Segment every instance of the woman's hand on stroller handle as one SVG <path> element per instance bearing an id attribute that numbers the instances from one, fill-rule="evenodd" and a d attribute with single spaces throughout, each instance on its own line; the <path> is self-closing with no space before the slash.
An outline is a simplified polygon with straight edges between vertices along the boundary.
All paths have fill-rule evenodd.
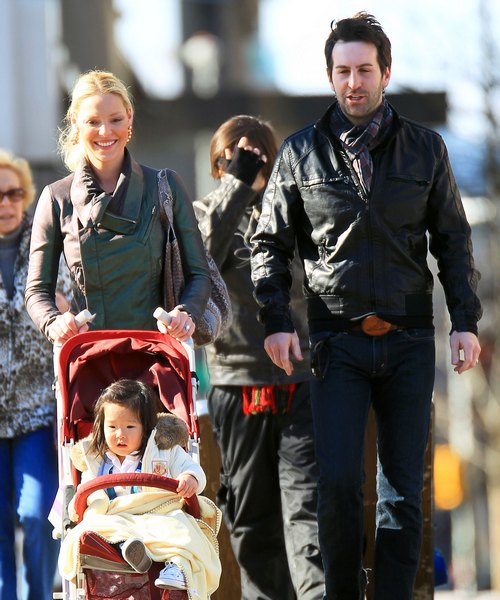
<path id="1" fill-rule="evenodd" d="M 55 343 L 61 344 L 78 334 L 89 330 L 88 323 L 92 321 L 96 316 L 92 314 L 86 308 L 75 316 L 69 311 L 59 315 L 56 318 L 49 327 L 49 338 Z"/>
<path id="2" fill-rule="evenodd" d="M 168 313 L 163 308 L 159 307 L 154 311 L 153 315 L 157 320 L 157 324 L 158 330 L 162 333 L 168 334 L 182 342 L 188 340 L 193 334 L 195 330 L 195 324 L 189 313 L 181 307 L 176 307 Z"/>

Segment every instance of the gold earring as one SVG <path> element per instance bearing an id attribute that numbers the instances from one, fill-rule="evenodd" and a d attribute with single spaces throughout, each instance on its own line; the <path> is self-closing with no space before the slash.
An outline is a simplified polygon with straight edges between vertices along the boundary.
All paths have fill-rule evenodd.
<path id="1" fill-rule="evenodd" d="M 132 137 L 132 125 L 129 125 L 128 128 L 128 132 L 127 143 L 130 142 L 130 141 Z"/>
<path id="2" fill-rule="evenodd" d="M 73 135 L 71 139 L 73 145 L 77 145 L 79 142 L 79 132 L 80 131 L 76 130 Z"/>

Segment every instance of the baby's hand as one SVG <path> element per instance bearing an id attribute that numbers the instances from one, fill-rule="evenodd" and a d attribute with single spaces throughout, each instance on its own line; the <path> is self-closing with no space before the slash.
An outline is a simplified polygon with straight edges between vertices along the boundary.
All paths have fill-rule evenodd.
<path id="1" fill-rule="evenodd" d="M 176 491 L 184 498 L 188 498 L 195 494 L 196 490 L 198 486 L 198 481 L 194 476 L 187 473 L 182 473 L 178 478 L 179 484 Z"/>

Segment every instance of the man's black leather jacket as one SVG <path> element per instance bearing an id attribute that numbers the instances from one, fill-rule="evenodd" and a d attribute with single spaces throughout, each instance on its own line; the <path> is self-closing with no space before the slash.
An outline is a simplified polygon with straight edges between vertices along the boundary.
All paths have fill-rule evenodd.
<path id="1" fill-rule="evenodd" d="M 474 268 L 470 231 L 444 143 L 439 134 L 399 116 L 395 111 L 391 130 L 382 143 L 372 151 L 374 173 L 370 193 L 365 193 L 349 161 L 329 127 L 333 104 L 320 121 L 288 137 L 280 149 L 263 201 L 262 213 L 257 231 L 253 238 L 252 270 L 261 317 L 268 335 L 280 331 L 294 331 L 288 308 L 291 276 L 289 265 L 297 241 L 305 272 L 305 292 L 308 299 L 308 318 L 311 332 L 322 328 L 326 322 L 352 321 L 372 312 L 396 324 L 419 327 L 432 327 L 432 300 L 433 278 L 427 263 L 428 248 L 437 260 L 439 277 L 444 289 L 453 330 L 476 332 L 481 309 L 476 290 L 479 274 Z"/>

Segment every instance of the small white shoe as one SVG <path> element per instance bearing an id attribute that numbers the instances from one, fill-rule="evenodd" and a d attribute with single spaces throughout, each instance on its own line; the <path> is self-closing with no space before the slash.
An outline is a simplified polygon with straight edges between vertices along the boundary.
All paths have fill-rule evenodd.
<path id="1" fill-rule="evenodd" d="M 187 585 L 185 577 L 179 566 L 172 562 L 165 562 L 165 568 L 161 570 L 158 577 L 155 581 L 155 586 L 162 589 L 185 590 L 187 589 Z"/>

